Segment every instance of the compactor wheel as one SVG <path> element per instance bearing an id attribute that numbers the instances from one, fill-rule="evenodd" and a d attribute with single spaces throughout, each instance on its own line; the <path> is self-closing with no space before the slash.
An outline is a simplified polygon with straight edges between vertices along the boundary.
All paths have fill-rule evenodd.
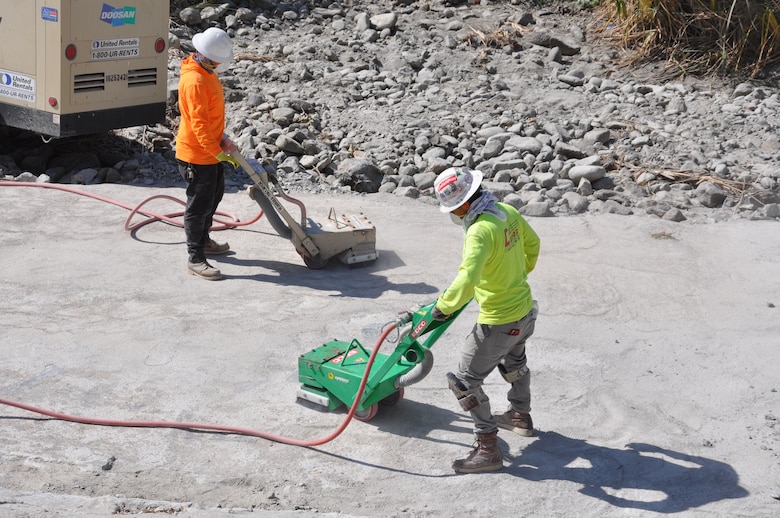
<path id="1" fill-rule="evenodd" d="M 403 387 L 394 393 L 386 397 L 379 401 L 379 404 L 383 406 L 393 406 L 397 404 L 402 400 L 404 393 L 404 389 Z"/>
<path id="2" fill-rule="evenodd" d="M 362 422 L 366 422 L 375 417 L 378 412 L 378 404 L 374 403 L 367 408 L 363 410 L 357 410 L 354 415 L 354 418 Z"/>
<path id="3" fill-rule="evenodd" d="M 319 257 L 315 257 L 313 258 L 306 255 L 301 254 L 304 262 L 307 267 L 315 270 L 324 268 L 328 262 L 328 259 L 323 259 Z"/>

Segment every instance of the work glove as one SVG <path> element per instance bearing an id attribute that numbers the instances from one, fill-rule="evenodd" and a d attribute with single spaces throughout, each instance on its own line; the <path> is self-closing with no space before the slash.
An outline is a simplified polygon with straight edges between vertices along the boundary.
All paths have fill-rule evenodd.
<path id="1" fill-rule="evenodd" d="M 229 137 L 224 133 L 220 142 L 220 146 L 225 153 L 232 155 L 237 152 L 237 147 Z"/>
<path id="2" fill-rule="evenodd" d="M 220 162 L 227 162 L 231 164 L 233 168 L 237 170 L 240 166 L 237 160 L 233 157 L 229 155 L 224 152 L 220 152 L 216 157 Z"/>
<path id="3" fill-rule="evenodd" d="M 431 315 L 434 320 L 439 321 L 444 321 L 448 319 L 450 315 L 446 315 L 438 309 L 438 307 L 434 305 L 434 306 L 431 311 Z"/>

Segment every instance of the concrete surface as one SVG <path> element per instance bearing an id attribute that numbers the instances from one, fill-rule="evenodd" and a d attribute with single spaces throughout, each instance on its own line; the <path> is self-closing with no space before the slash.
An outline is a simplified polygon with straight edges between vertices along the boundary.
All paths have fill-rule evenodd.
<path id="1" fill-rule="evenodd" d="M 599 216 L 530 219 L 542 240 L 542 254 L 530 281 L 542 311 L 528 351 L 533 377 L 535 438 L 499 433 L 506 469 L 492 474 L 457 476 L 450 469 L 451 460 L 466 454 L 472 445 L 471 424 L 446 388 L 444 374 L 456 365 L 460 342 L 473 324 L 477 307 L 472 303 L 434 347 L 435 364 L 429 377 L 406 389 L 405 398 L 367 423 L 353 421 L 338 438 L 314 449 L 291 446 L 253 436 L 173 429 L 121 428 L 70 423 L 0 404 L 0 516 L 101 516 L 150 512 L 192 516 L 261 513 L 277 516 L 642 516 L 652 514 L 768 516 L 778 513 L 780 435 L 777 366 L 780 354 L 780 226 L 775 222 L 735 221 L 708 225 L 677 224 L 646 217 Z M 307 270 L 289 242 L 277 236 L 265 220 L 214 236 L 229 241 L 235 253 L 214 260 L 226 278 L 214 283 L 186 275 L 183 229 L 156 222 L 131 234 L 122 228 L 129 211 L 91 198 L 53 190 L 2 186 L 0 190 L 0 262 L 4 276 L 0 301 L 0 398 L 79 416 L 120 420 L 159 420 L 230 425 L 305 440 L 328 436 L 345 419 L 345 411 L 322 411 L 296 403 L 298 356 L 329 340 L 357 338 L 370 347 L 397 311 L 432 301 L 454 276 L 460 259 L 461 231 L 433 206 L 391 195 L 349 196 L 298 195 L 314 219 L 323 218 L 331 206 L 342 212 L 364 212 L 376 225 L 380 258 L 369 267 L 349 268 L 337 263 L 318 271 Z M 97 185 L 82 190 L 133 205 L 154 194 L 183 197 L 183 189 Z M 256 203 L 240 191 L 227 194 L 221 207 L 246 220 L 258 213 Z M 495 410 L 504 410 L 505 383 L 494 373 L 485 386 Z M 161 213 L 179 209 L 161 199 L 148 207 Z"/>

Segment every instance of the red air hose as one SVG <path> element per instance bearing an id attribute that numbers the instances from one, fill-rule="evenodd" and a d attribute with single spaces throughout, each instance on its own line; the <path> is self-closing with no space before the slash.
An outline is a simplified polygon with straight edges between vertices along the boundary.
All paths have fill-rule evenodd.
<path id="1" fill-rule="evenodd" d="M 124 208 L 131 211 L 124 225 L 125 230 L 133 231 L 147 224 L 157 221 L 161 221 L 176 226 L 184 226 L 181 221 L 174 219 L 182 216 L 184 212 L 178 212 L 166 214 L 160 214 L 140 209 L 147 203 L 156 199 L 166 199 L 184 206 L 185 202 L 167 195 L 155 195 L 147 198 L 134 207 L 115 200 L 92 193 L 63 185 L 55 184 L 24 182 L 12 182 L 0 181 L 0 186 L 17 187 L 37 187 L 63 191 L 88 197 Z M 211 230 L 215 231 L 250 225 L 259 220 L 263 215 L 262 209 L 259 214 L 247 222 L 240 222 L 236 216 L 228 212 L 217 211 L 216 216 L 223 216 L 231 219 L 227 220 L 215 217 Z M 131 225 L 130 222 L 136 214 L 147 216 L 145 220 Z"/>
<path id="2" fill-rule="evenodd" d="M 389 325 L 378 339 L 365 367 L 365 371 L 353 403 L 345 419 L 333 433 L 320 439 L 308 440 L 292 439 L 261 431 L 238 427 L 182 422 L 152 421 L 130 421 L 99 419 L 75 416 L 40 408 L 6 399 L 0 397 L 0 404 L 14 407 L 56 419 L 84 424 L 124 427 L 164 428 L 217 431 L 259 437 L 281 443 L 297 446 L 316 446 L 332 441 L 344 431 L 354 415 L 360 403 L 371 368 L 380 347 L 390 332 L 398 326 Z M 42 183 L 0 181 L 0 186 L 17 187 L 37 187 L 65 191 L 113 204 L 131 211 L 125 222 L 125 229 L 132 231 L 155 221 L 160 221 L 177 226 L 182 226 L 181 222 L 174 219 L 183 215 L 183 211 L 163 215 L 140 209 L 147 203 L 155 199 L 167 199 L 186 206 L 182 201 L 167 195 L 154 195 L 144 200 L 134 207 L 106 197 L 62 185 Z M 263 215 L 262 209 L 257 216 L 247 222 L 239 222 L 238 218 L 232 214 L 218 211 L 216 215 L 232 218 L 226 221 L 215 217 L 215 224 L 211 230 L 220 230 L 249 225 L 260 219 Z M 133 225 L 129 224 L 136 213 L 147 217 L 147 219 Z"/>
<path id="3" fill-rule="evenodd" d="M 332 441 L 344 431 L 354 415 L 360 403 L 373 364 L 380 347 L 387 337 L 397 326 L 392 324 L 387 326 L 377 341 L 370 355 L 354 401 L 345 419 L 333 433 L 319 439 L 305 440 L 289 438 L 261 431 L 238 427 L 185 422 L 149 421 L 129 421 L 100 419 L 75 416 L 44 409 L 12 401 L 4 398 L 0 398 L 0 404 L 10 406 L 51 417 L 56 419 L 84 424 L 121 427 L 167 428 L 214 431 L 259 437 L 273 441 L 290 445 L 307 447 L 316 446 Z"/>

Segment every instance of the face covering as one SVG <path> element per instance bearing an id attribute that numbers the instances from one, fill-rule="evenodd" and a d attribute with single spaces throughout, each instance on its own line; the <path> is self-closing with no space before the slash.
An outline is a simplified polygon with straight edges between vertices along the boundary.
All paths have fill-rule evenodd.
<path id="1" fill-rule="evenodd" d="M 198 62 L 204 69 L 210 73 L 214 73 L 214 71 L 221 65 L 210 60 L 201 54 L 196 52 L 193 56 L 196 62 Z"/>
<path id="2" fill-rule="evenodd" d="M 506 221 L 506 215 L 499 209 L 495 205 L 498 201 L 495 195 L 487 191 L 483 191 L 483 194 L 471 204 L 467 213 L 463 219 L 464 233 L 468 228 L 477 218 L 481 214 L 486 213 L 494 216 L 502 221 Z"/>

